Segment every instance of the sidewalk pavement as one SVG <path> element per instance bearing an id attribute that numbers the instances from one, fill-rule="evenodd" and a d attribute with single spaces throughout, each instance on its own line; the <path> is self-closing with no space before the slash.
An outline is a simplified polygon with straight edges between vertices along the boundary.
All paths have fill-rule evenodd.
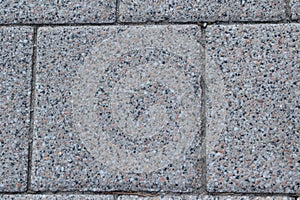
<path id="1" fill-rule="evenodd" d="M 299 0 L 254 1 L 250 0 L 232 1 L 185 1 L 181 0 L 159 1 L 113 0 L 103 1 L 46 1 L 39 3 L 32 1 L 14 1 L 2 0 L 0 6 L 0 199 L 135 199 L 149 197 L 149 199 L 295 199 L 300 196 L 300 29 L 299 21 L 300 5 Z"/>

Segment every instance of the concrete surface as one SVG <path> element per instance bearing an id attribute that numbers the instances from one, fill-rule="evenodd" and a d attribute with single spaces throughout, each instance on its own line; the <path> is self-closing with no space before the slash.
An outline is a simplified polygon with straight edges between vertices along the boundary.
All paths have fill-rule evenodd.
<path id="1" fill-rule="evenodd" d="M 299 99 L 300 89 L 300 56 L 299 52 L 300 46 L 300 26 L 296 24 L 288 24 L 286 25 L 243 25 L 221 26 L 211 26 L 207 28 L 206 74 L 208 91 L 206 148 L 207 152 L 207 172 L 208 190 L 212 192 L 254 192 L 287 193 L 300 192 L 300 145 L 299 141 L 300 119 Z"/>
<path id="2" fill-rule="evenodd" d="M 0 0 L 0 199 L 202 199 L 296 199 L 300 197 L 300 121 L 299 117 L 300 75 L 300 56 L 299 0 L 256 1 L 252 0 L 96 0 L 85 1 L 79 0 L 36 1 L 28 0 Z"/>
<path id="3" fill-rule="evenodd" d="M 29 27 L 1 27 L 0 32 L 0 115 L 0 191 L 24 191 L 27 185 L 28 143 L 30 124 L 30 104 L 31 82 L 31 73 L 33 46 L 32 35 L 33 37 L 33 29 Z"/>
<path id="4" fill-rule="evenodd" d="M 1 196 L 0 194 L 0 198 L 4 200 L 112 200 L 115 198 L 111 195 L 5 195 Z"/>
<path id="5" fill-rule="evenodd" d="M 120 8 L 119 12 L 120 16 L 119 19 L 123 22 L 132 22 L 163 21 L 180 22 L 215 21 L 267 21 L 271 20 L 276 21 L 288 18 L 287 17 L 285 11 L 286 4 L 284 0 L 275 0 L 271 1 L 267 0 L 262 0 L 258 1 L 254 0 L 201 0 L 155 0 L 157 1 L 149 0 L 142 1 L 132 0 L 120 0 Z M 291 5 L 297 4 L 295 3 Z"/>
<path id="6" fill-rule="evenodd" d="M 127 196 L 122 196 L 118 197 L 118 200 L 292 200 L 293 198 L 281 196 L 260 196 L 262 197 L 250 195 L 248 196 L 242 195 L 244 196 L 226 195 L 200 195 L 199 196 L 193 195 L 187 195 L 173 196 L 169 195 L 156 197 L 141 197 L 129 195 Z"/>
<path id="7" fill-rule="evenodd" d="M 98 1 L 94 0 L 90 1 L 72 0 L 73 1 L 65 0 L 54 1 L 48 0 L 39 1 L 29 0 L 0 0 L 0 24 L 41 24 L 45 23 L 49 24 L 72 23 L 72 24 L 77 23 L 110 23 L 115 21 L 116 0 L 113 0 Z"/>
<path id="8" fill-rule="evenodd" d="M 141 190 L 157 191 L 161 190 L 174 191 L 194 191 L 201 187 L 200 159 L 201 100 L 200 77 L 201 70 L 199 56 L 202 50 L 198 41 L 201 35 L 199 26 L 152 26 L 128 27 L 40 28 L 38 35 L 38 45 L 36 87 L 35 124 L 34 131 L 32 187 L 34 191 L 47 190 L 62 190 L 76 188 L 83 190 Z"/>
<path id="9" fill-rule="evenodd" d="M 0 194 L 0 198 L 4 200 L 49 200 L 86 200 L 111 200 L 115 199 L 120 200 L 294 200 L 290 197 L 280 196 L 250 196 L 240 196 L 228 195 L 220 196 L 202 195 L 198 196 L 194 195 L 188 195 L 174 196 L 170 195 L 160 196 L 145 196 L 123 195 L 119 196 L 105 195 L 5 195 L 1 196 Z"/>
<path id="10" fill-rule="evenodd" d="M 291 9 L 292 19 L 300 19 L 300 1 L 298 0 L 290 0 L 290 5 Z"/>

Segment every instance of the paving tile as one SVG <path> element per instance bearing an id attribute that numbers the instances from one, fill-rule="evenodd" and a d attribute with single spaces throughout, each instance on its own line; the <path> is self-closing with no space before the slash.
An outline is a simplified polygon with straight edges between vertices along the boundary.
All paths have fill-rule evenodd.
<path id="1" fill-rule="evenodd" d="M 292 19 L 300 19 L 300 1 L 298 0 L 291 0 L 290 3 L 291 10 L 292 14 Z"/>
<path id="2" fill-rule="evenodd" d="M 207 172 L 208 190 L 212 192 L 251 192 L 294 193 L 300 191 L 300 109 L 299 105 L 300 85 L 300 56 L 299 52 L 300 28 L 299 24 L 256 25 L 209 26 L 207 30 L 206 73 L 206 80 L 208 89 L 207 118 L 207 141 L 206 145 L 207 157 Z"/>
<path id="3" fill-rule="evenodd" d="M 281 196 L 269 196 L 253 197 L 250 196 L 247 198 L 244 199 L 255 200 L 294 200 L 294 198 L 293 197 Z M 224 198 L 224 200 L 226 199 L 230 200 L 228 199 L 235 199 L 233 198 Z M 241 198 L 241 200 L 243 199 L 245 198 Z"/>
<path id="4" fill-rule="evenodd" d="M 128 196 L 123 195 L 118 197 L 118 200 L 196 200 L 201 199 L 197 196 L 189 195 L 180 195 L 176 196 L 172 195 L 160 196 L 143 196 L 145 197 L 141 196 L 127 195 Z"/>
<path id="5" fill-rule="evenodd" d="M 205 200 L 237 200 L 292 200 L 295 198 L 283 196 L 259 196 L 261 197 L 253 196 L 236 196 L 230 195 L 232 196 L 227 195 L 229 196 L 212 196 L 205 198 L 202 199 Z"/>
<path id="6" fill-rule="evenodd" d="M 22 191 L 26 188 L 27 174 L 28 142 L 30 111 L 31 72 L 33 45 L 32 40 L 33 30 L 28 27 L 19 27 L 15 28 L 1 27 L 0 30 L 0 178 L 0 192 L 11 192 Z"/>
<path id="7" fill-rule="evenodd" d="M 43 0 L 42 3 L 40 1 L 22 0 L 0 0 L 0 24 L 26 23 L 33 24 L 47 23 L 51 24 L 64 23 L 91 23 L 110 22 L 114 22 L 115 20 L 116 1 L 114 0 L 83 1 L 77 0 L 69 1 L 59 1 Z"/>
<path id="8" fill-rule="evenodd" d="M 0 195 L 0 199 L 5 200 L 112 200 L 114 199 L 112 195 L 30 195 L 25 194 L 23 195 Z"/>
<path id="9" fill-rule="evenodd" d="M 245 196 L 231 195 L 219 196 L 215 195 L 217 196 L 205 196 L 198 198 L 201 200 L 292 200 L 295 198 L 284 196 L 255 196 L 251 195 Z"/>
<path id="10" fill-rule="evenodd" d="M 260 197 L 254 196 L 247 196 L 229 195 L 221 196 L 215 195 L 217 196 L 205 195 L 201 195 L 197 196 L 191 195 L 183 195 L 175 196 L 170 195 L 154 197 L 148 197 L 134 196 L 130 195 L 132 196 L 120 196 L 119 195 L 118 200 L 293 200 L 294 198 L 279 196 L 264 196 Z"/>
<path id="11" fill-rule="evenodd" d="M 201 63 L 199 56 L 202 50 L 200 43 L 200 30 L 198 26 L 156 26 L 118 27 L 110 26 L 106 27 L 40 28 L 38 35 L 38 50 L 36 92 L 35 126 L 34 130 L 32 186 L 33 190 L 65 190 L 72 189 L 100 191 L 121 190 L 139 190 L 194 191 L 201 187 L 200 139 L 201 109 L 200 69 Z"/>
<path id="12" fill-rule="evenodd" d="M 201 0 L 203 1 L 195 0 L 147 0 L 143 1 L 131 0 L 120 0 L 120 21 L 127 22 L 165 21 L 180 22 L 209 21 L 268 21 L 272 20 L 276 21 L 284 19 L 286 17 L 285 10 L 285 0 L 272 0 L 274 1 L 264 0 L 259 1 L 251 0 Z"/>

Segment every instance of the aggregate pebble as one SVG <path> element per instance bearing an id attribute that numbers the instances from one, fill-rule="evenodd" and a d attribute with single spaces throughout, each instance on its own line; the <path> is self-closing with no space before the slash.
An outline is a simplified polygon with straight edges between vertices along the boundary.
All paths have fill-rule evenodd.
<path id="1" fill-rule="evenodd" d="M 296 19 L 300 19 L 300 1 L 298 0 L 291 0 L 290 3 L 292 18 L 293 19 L 298 20 Z"/>
<path id="2" fill-rule="evenodd" d="M 0 30 L 0 192 L 14 192 L 26 190 L 27 172 L 28 144 L 30 112 L 31 71 L 33 46 L 32 40 L 33 30 L 28 27 L 1 27 Z"/>
<path id="3" fill-rule="evenodd" d="M 254 0 L 184 0 L 161 0 L 157 1 L 149 0 L 140 1 L 134 0 L 120 0 L 119 17 L 120 21 L 125 22 L 129 22 L 166 21 L 177 22 L 214 21 L 278 21 L 286 18 L 285 9 L 286 5 L 284 0 L 262 0 L 258 1 Z"/>
<path id="4" fill-rule="evenodd" d="M 41 1 L 23 0 L 0 0 L 0 24 L 13 24 L 19 23 L 36 24 L 47 23 L 51 24 L 66 23 L 93 23 L 114 22 L 115 20 L 116 0 L 95 0 L 91 1 L 71 0 L 58 1 L 46 0 Z"/>
<path id="5" fill-rule="evenodd" d="M 200 86 L 201 62 L 200 57 L 202 50 L 200 43 L 201 32 L 199 26 L 144 26 L 74 27 L 40 28 L 38 34 L 38 43 L 35 120 L 33 150 L 32 189 L 36 191 L 76 189 L 94 191 L 109 191 L 113 190 L 134 191 L 138 190 L 153 191 L 195 191 L 201 188 L 200 130 L 201 122 L 201 91 Z"/>
<path id="6" fill-rule="evenodd" d="M 208 98 L 207 103 L 207 132 L 206 139 L 208 192 L 250 192 L 257 193 L 261 192 L 274 193 L 300 193 L 300 187 L 300 85 L 300 24 L 285 24 L 269 25 L 257 24 L 250 25 L 209 26 L 207 29 L 206 76 Z"/>

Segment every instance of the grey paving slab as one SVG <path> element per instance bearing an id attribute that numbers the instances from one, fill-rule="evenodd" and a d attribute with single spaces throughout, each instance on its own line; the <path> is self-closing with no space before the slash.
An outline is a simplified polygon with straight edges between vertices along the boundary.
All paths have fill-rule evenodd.
<path id="1" fill-rule="evenodd" d="M 205 200 L 237 200 L 292 200 L 295 198 L 284 196 L 250 196 L 252 195 L 246 196 L 242 196 L 229 195 L 225 196 L 207 196 L 202 199 Z"/>
<path id="2" fill-rule="evenodd" d="M 189 195 L 181 195 L 175 196 L 175 195 L 157 196 L 142 196 L 128 195 L 118 196 L 118 200 L 196 200 L 201 199 L 197 196 Z"/>
<path id="3" fill-rule="evenodd" d="M 83 1 L 77 0 L 69 1 L 57 1 L 45 0 L 41 1 L 21 0 L 0 0 L 0 24 L 11 24 L 18 23 L 36 24 L 47 23 L 51 24 L 64 23 L 95 23 L 110 22 L 114 22 L 115 20 L 116 0 L 103 0 Z"/>
<path id="4" fill-rule="evenodd" d="M 120 196 L 119 195 L 118 200 L 293 200 L 294 198 L 287 197 L 281 196 L 263 196 L 259 197 L 255 196 L 247 196 L 231 195 L 217 196 L 219 195 L 212 196 L 214 195 L 201 195 L 197 196 L 191 195 L 180 195 L 176 196 L 174 195 L 170 195 L 154 197 L 146 197 L 136 196 L 130 195 L 132 196 Z"/>
<path id="5" fill-rule="evenodd" d="M 35 121 L 33 151 L 32 190 L 64 190 L 73 189 L 98 191 L 123 190 L 133 191 L 137 190 L 195 191 L 201 187 L 200 137 L 201 111 L 200 67 L 201 63 L 199 56 L 202 50 L 200 43 L 200 30 L 198 26 L 152 26 L 118 27 L 111 26 L 107 27 L 41 28 L 38 33 L 38 46 Z"/>
<path id="6" fill-rule="evenodd" d="M 292 14 L 292 19 L 300 19 L 300 1 L 298 0 L 291 0 L 290 3 L 291 10 Z"/>
<path id="7" fill-rule="evenodd" d="M 0 192 L 5 192 L 24 191 L 26 187 L 27 175 L 28 141 L 30 113 L 31 72 L 33 45 L 32 41 L 33 29 L 26 27 L 18 27 L 14 28 L 2 27 L 0 29 L 0 178 Z"/>
<path id="8" fill-rule="evenodd" d="M 112 200 L 115 198 L 111 195 L 75 195 L 77 194 L 71 195 L 38 195 L 32 194 L 34 195 L 27 194 L 23 194 L 25 195 L 0 195 L 0 199 L 5 200 Z"/>
<path id="9" fill-rule="evenodd" d="M 300 57 L 299 50 L 300 28 L 299 24 L 258 25 L 209 26 L 207 30 L 206 77 L 208 91 L 207 110 L 207 137 L 206 148 L 207 154 L 207 172 L 208 190 L 212 192 L 250 192 L 295 193 L 300 191 L 300 118 L 299 98 L 300 90 Z"/>
<path id="10" fill-rule="evenodd" d="M 149 0 L 142 1 L 132 0 L 120 0 L 120 7 L 119 11 L 120 17 L 120 21 L 125 22 L 135 22 L 158 21 L 186 22 L 203 21 L 278 21 L 286 18 L 285 9 L 285 0 L 272 0 L 274 1 L 264 0 L 259 1 L 251 0 L 201 0 L 203 1 L 195 0 L 155 0 L 157 1 Z"/>
<path id="11" fill-rule="evenodd" d="M 204 196 L 199 200 L 292 200 L 295 198 L 284 196 L 258 196 L 248 195 L 240 196 L 236 195 L 232 194 L 234 195 L 215 196 Z"/>

